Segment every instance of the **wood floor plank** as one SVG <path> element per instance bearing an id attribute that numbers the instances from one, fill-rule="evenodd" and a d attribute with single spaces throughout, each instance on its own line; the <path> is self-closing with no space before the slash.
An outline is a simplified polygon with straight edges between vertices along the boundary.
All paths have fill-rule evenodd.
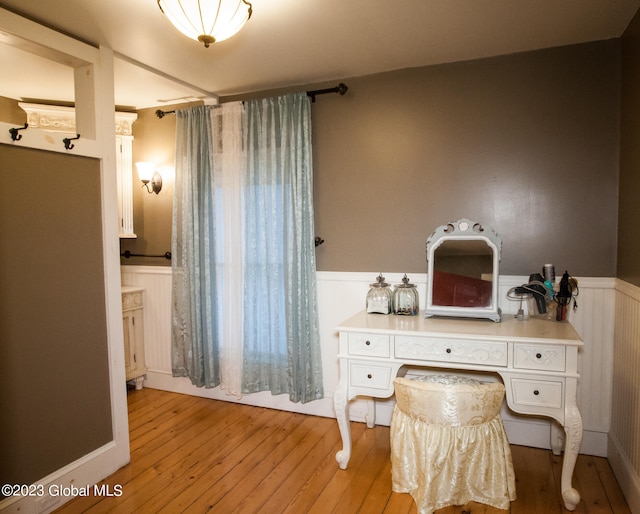
<path id="1" fill-rule="evenodd" d="M 362 423 L 351 422 L 353 446 L 351 459 L 346 471 L 339 468 L 334 455 L 343 446 L 336 420 L 146 389 L 128 394 L 132 461 L 100 483 L 112 489 L 122 486 L 122 497 L 84 497 L 75 499 L 59 509 L 59 513 L 154 513 L 287 514 L 333 513 L 340 514 L 415 514 L 417 509 L 410 495 L 391 492 L 391 466 L 389 456 L 389 427 L 377 426 L 371 429 Z M 517 480 L 517 500 L 511 503 L 511 514 L 565 514 L 560 491 L 562 457 L 556 457 L 548 450 L 511 446 Z M 631 514 L 606 458 L 579 455 L 573 483 L 583 496 L 574 513 Z M 436 514 L 504 514 L 508 512 L 472 502 L 466 505 L 440 509 Z"/>
<path id="2" fill-rule="evenodd" d="M 223 458 L 219 459 L 204 473 L 194 477 L 194 481 L 188 487 L 176 493 L 173 499 L 166 504 L 166 512 L 181 512 L 185 509 L 204 512 L 217 503 L 228 493 L 232 492 L 238 484 L 251 478 L 253 470 L 263 459 L 265 454 L 286 437 L 288 424 L 290 420 L 289 413 L 273 411 L 274 416 L 266 423 L 256 431 L 243 433 L 244 440 L 239 444 Z M 259 453 L 254 450 L 260 448 Z"/>
<path id="3" fill-rule="evenodd" d="M 511 503 L 511 514 L 530 514 L 534 513 L 547 514 L 560 514 L 563 509 L 558 497 L 558 490 L 552 468 L 550 457 L 551 453 L 547 450 L 511 445 L 512 457 L 516 479 L 516 488 L 517 500 Z"/>
<path id="4" fill-rule="evenodd" d="M 134 430 L 139 426 L 165 416 L 167 412 L 186 403 L 193 403 L 197 398 L 175 398 L 163 396 L 157 396 L 148 404 L 140 403 L 128 413 L 136 415 L 129 415 L 129 428 L 130 432 Z"/>
<path id="5" fill-rule="evenodd" d="M 242 442 L 244 436 L 249 430 L 257 431 L 270 418 L 274 415 L 273 411 L 261 408 L 253 410 L 243 409 L 242 415 L 230 423 L 218 423 L 215 429 L 220 431 L 220 442 L 224 441 L 224 444 L 218 444 L 215 448 L 210 445 L 210 433 L 202 432 L 187 442 L 171 457 L 156 465 L 143 476 L 134 479 L 137 493 L 131 500 L 131 506 L 152 502 L 160 494 L 170 488 L 175 488 L 177 484 L 183 489 L 185 481 L 189 481 L 190 477 L 196 477 L 220 460 L 225 458 L 232 449 Z M 203 451 L 205 447 L 210 451 Z M 135 508 L 129 512 L 136 512 Z M 152 508 L 149 512 L 155 512 Z"/>
<path id="6" fill-rule="evenodd" d="M 282 450 L 282 458 L 277 462 L 272 462 L 272 469 L 267 471 L 261 479 L 255 481 L 252 489 L 237 505 L 236 509 L 240 512 L 258 512 L 262 511 L 264 504 L 271 498 L 276 505 L 274 505 L 275 512 L 281 512 L 283 507 L 288 503 L 287 499 L 277 496 L 276 491 L 285 485 L 301 461 L 318 445 L 329 429 L 329 425 L 314 417 L 308 431 L 291 449 L 287 440 L 283 441 Z M 221 508 L 225 508 L 226 503 L 221 501 Z"/>
<path id="7" fill-rule="evenodd" d="M 198 429 L 199 425 L 190 418 L 185 417 L 182 412 L 178 411 L 173 415 L 167 414 L 171 411 L 165 408 L 160 430 L 155 439 L 149 440 L 143 450 L 131 452 L 131 462 L 100 483 L 111 487 L 122 486 L 125 493 L 133 489 L 134 485 L 130 484 L 131 480 L 165 458 L 179 444 L 181 437 L 191 438 L 193 433 Z M 121 499 L 116 498 L 103 498 L 90 496 L 77 499 L 78 507 L 81 507 L 83 512 L 91 510 L 94 512 L 109 511 L 116 508 Z M 178 419 L 185 426 L 191 425 L 189 432 L 184 434 L 179 432 L 177 436 L 167 429 L 167 425 L 174 425 Z M 164 394 L 164 404 L 176 404 L 189 398 L 182 395 L 168 395 Z M 130 414 L 130 420 L 135 422 L 137 415 L 146 416 L 146 411 L 142 408 L 140 411 Z M 201 426 L 202 431 L 210 430 L 211 424 Z M 153 392 L 149 396 L 153 399 L 157 392 Z M 155 390 L 143 390 L 147 393 Z M 143 394 L 137 391 L 133 394 Z"/>
<path id="8" fill-rule="evenodd" d="M 613 512 L 616 514 L 631 514 L 631 512 L 620 487 L 616 480 L 610 465 L 607 459 L 602 457 L 594 457 L 595 464 L 598 471 L 598 474 L 603 484 L 608 500 Z"/>
<path id="9" fill-rule="evenodd" d="M 380 509 L 385 509 L 389 501 L 391 494 L 391 461 L 388 454 L 381 459 L 382 465 L 377 474 L 372 477 L 371 485 L 360 507 L 360 512 L 374 512 L 378 510 L 381 512 L 385 511 Z"/>
<path id="10" fill-rule="evenodd" d="M 394 493 L 392 492 L 389 498 L 389 500 L 385 508 L 384 512 L 390 514 L 400 513 L 405 514 L 415 514 L 417 510 L 414 500 L 408 493 Z"/>
<path id="11" fill-rule="evenodd" d="M 606 514 L 612 511 L 601 481 L 598 475 L 598 471 L 593 461 L 593 457 L 585 455 L 579 455 L 576 464 L 576 468 L 574 474 L 576 482 L 575 486 L 580 493 L 581 497 L 580 505 L 586 513 L 593 514 Z"/>
<path id="12" fill-rule="evenodd" d="M 199 506 L 206 511 L 210 503 L 216 503 L 216 498 L 201 498 L 214 492 L 221 497 L 232 489 L 245 476 L 249 475 L 262 456 L 262 451 L 270 445 L 280 432 L 284 433 L 285 427 L 289 420 L 289 413 L 265 410 L 265 414 L 272 416 L 265 420 L 262 426 L 245 427 L 239 431 L 238 436 L 241 440 L 231 448 L 223 455 L 215 452 L 215 447 L 222 443 L 216 438 L 212 438 L 210 444 L 202 448 L 202 453 L 212 453 L 215 458 L 207 468 L 199 470 L 192 469 L 188 482 L 182 481 L 179 488 L 172 488 L 166 491 L 170 498 L 166 499 L 163 510 L 167 512 L 182 512 L 187 509 L 194 510 Z M 260 448 L 260 452 L 255 451 L 256 447 Z M 223 442 L 226 446 L 228 441 Z"/>
<path id="13" fill-rule="evenodd" d="M 344 471 L 340 469 L 336 460 L 335 456 L 338 451 L 342 449 L 342 443 L 337 430 L 337 425 L 334 420 L 335 428 L 334 435 L 338 440 L 329 453 L 324 459 L 313 466 L 315 468 L 310 474 L 307 470 L 307 479 L 303 486 L 298 490 L 293 498 L 283 511 L 283 514 L 295 514 L 308 512 L 330 482 L 340 476 Z M 352 436 L 356 441 L 362 432 L 368 429 L 361 423 L 351 423 Z"/>
<path id="14" fill-rule="evenodd" d="M 205 442 L 197 452 L 192 455 L 190 459 L 171 469 L 171 473 L 179 483 L 179 487 L 167 487 L 158 492 L 145 503 L 145 509 L 150 512 L 172 511 L 177 512 L 187 508 L 198 498 L 213 488 L 218 489 L 220 484 L 216 481 L 226 474 L 223 462 L 229 464 L 236 463 L 251 452 L 256 445 L 264 441 L 264 437 L 255 438 L 256 434 L 260 435 L 263 427 L 268 425 L 279 414 L 275 411 L 264 408 L 254 420 L 243 420 L 241 425 L 237 425 L 237 432 L 233 437 L 227 438 L 223 447 Z M 247 440 L 252 448 L 247 448 Z"/>
<path id="15" fill-rule="evenodd" d="M 361 506 L 364 502 L 376 477 L 385 464 L 389 460 L 390 448 L 390 440 L 389 427 L 380 426 L 375 432 L 375 439 L 372 447 L 368 453 L 363 464 L 368 468 L 366 472 L 357 472 L 351 482 L 350 487 L 345 490 L 338 501 L 340 510 L 344 509 L 345 512 L 360 512 Z"/>
<path id="16" fill-rule="evenodd" d="M 260 482 L 271 473 L 275 473 L 278 465 L 286 457 L 289 452 L 294 451 L 311 429 L 316 420 L 312 417 L 295 414 L 295 424 L 290 431 L 285 431 L 283 438 L 270 448 L 266 454 L 261 451 L 262 458 L 254 464 L 250 472 L 231 484 L 228 490 L 222 491 L 217 487 L 214 495 L 205 495 L 189 506 L 197 511 L 204 505 L 211 506 L 216 512 L 231 512 L 237 509 L 238 505 L 251 495 Z M 255 512 L 256 505 L 244 503 L 244 512 Z"/>
<path id="17" fill-rule="evenodd" d="M 197 422 L 207 415 L 202 409 L 199 403 L 189 402 L 185 402 L 176 406 L 171 409 L 171 415 L 166 411 L 159 416 L 149 420 L 142 424 L 138 424 L 137 427 L 130 427 L 130 451 L 133 452 L 144 446 L 147 453 L 154 445 L 158 445 L 176 432 L 181 430 L 189 424 Z"/>
<path id="18" fill-rule="evenodd" d="M 353 445 L 351 457 L 349 464 L 346 470 L 340 470 L 330 481 L 315 502 L 309 509 L 309 513 L 323 514 L 327 512 L 331 512 L 337 507 L 339 500 L 347 489 L 351 487 L 353 482 L 359 473 L 368 473 L 367 462 L 366 458 L 371 448 L 376 443 L 376 431 L 385 427 L 376 427 L 375 429 L 363 431 L 358 438 L 353 437 Z"/>
<path id="19" fill-rule="evenodd" d="M 119 498 L 105 498 L 95 504 L 92 508 L 93 512 L 109 511 L 132 497 L 136 500 L 146 493 L 140 486 L 153 478 L 163 466 L 171 465 L 174 460 L 184 459 L 186 455 L 197 449 L 202 440 L 208 438 L 210 432 L 218 432 L 222 427 L 230 425 L 242 419 L 245 411 L 235 408 L 224 402 L 203 406 L 210 411 L 215 404 L 215 412 L 201 421 L 194 423 L 183 430 L 171 433 L 167 432 L 162 433 L 158 441 L 154 440 L 149 446 L 148 451 L 140 450 L 137 455 L 132 454 L 131 463 L 110 476 L 105 483 L 122 486 L 126 494 Z M 183 421 L 187 424 L 192 420 L 184 419 Z M 84 500 L 89 503 L 90 496 Z"/>
<path id="20" fill-rule="evenodd" d="M 302 490 L 310 480 L 321 480 L 313 471 L 310 477 L 308 469 L 320 470 L 320 466 L 326 459 L 335 458 L 336 447 L 340 441 L 339 432 L 334 429 L 335 421 L 331 419 L 317 419 L 318 426 L 323 428 L 321 437 L 311 450 L 302 455 L 298 462 L 294 464 L 291 474 L 278 487 L 274 488 L 262 507 L 262 512 L 283 512 L 293 502 L 298 491 Z"/>

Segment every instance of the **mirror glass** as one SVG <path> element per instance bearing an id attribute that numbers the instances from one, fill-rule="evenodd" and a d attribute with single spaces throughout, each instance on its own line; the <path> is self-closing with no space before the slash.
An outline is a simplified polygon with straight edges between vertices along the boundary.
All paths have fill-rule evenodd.
<path id="1" fill-rule="evenodd" d="M 471 307 L 490 307 L 492 302 L 492 287 L 493 249 L 483 240 L 445 240 L 434 252 L 434 272 L 433 305 Z"/>
<path id="2" fill-rule="evenodd" d="M 480 317 L 500 321 L 500 312 L 498 306 L 498 265 L 500 257 L 500 238 L 493 230 L 484 228 L 479 224 L 465 219 L 439 227 L 429 239 L 427 243 L 427 256 L 429 260 L 426 316 Z"/>

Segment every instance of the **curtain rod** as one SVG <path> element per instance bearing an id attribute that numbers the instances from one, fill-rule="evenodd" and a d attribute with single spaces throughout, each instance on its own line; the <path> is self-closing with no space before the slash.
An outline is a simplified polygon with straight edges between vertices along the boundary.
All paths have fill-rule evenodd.
<path id="1" fill-rule="evenodd" d="M 138 257 L 159 258 L 163 258 L 169 260 L 171 260 L 172 256 L 171 252 L 166 252 L 162 255 L 155 255 L 139 254 L 135 254 L 131 252 L 127 250 L 120 254 L 120 256 L 125 258 L 128 259 L 131 257 Z"/>
<path id="2" fill-rule="evenodd" d="M 315 99 L 316 95 L 319 95 L 331 93 L 337 93 L 343 96 L 348 90 L 347 84 L 341 83 L 337 87 L 330 88 L 308 91 L 306 93 L 311 99 L 312 103 L 315 103 Z M 159 109 L 155 111 L 156 116 L 160 119 L 167 115 L 171 114 L 175 114 L 176 110 L 168 111 L 163 111 Z"/>

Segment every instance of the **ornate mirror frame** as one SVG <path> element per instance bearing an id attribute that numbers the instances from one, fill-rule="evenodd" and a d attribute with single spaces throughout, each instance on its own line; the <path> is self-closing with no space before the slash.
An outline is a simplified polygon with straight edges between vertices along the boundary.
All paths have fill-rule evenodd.
<path id="1" fill-rule="evenodd" d="M 498 290 L 499 266 L 501 247 L 501 238 L 493 229 L 483 226 L 479 223 L 465 219 L 461 219 L 438 227 L 428 239 L 426 244 L 428 265 L 427 294 L 425 317 L 438 316 L 454 317 L 487 318 L 497 322 L 501 322 L 501 312 L 498 305 Z M 476 246 L 478 242 L 485 243 L 491 251 L 492 257 L 490 291 L 490 301 L 481 306 L 460 306 L 447 302 L 440 304 L 434 303 L 434 287 L 436 250 L 449 241 L 456 241 L 455 245 L 463 249 L 467 241 L 469 247 Z M 469 279 L 460 275 L 463 280 L 480 282 L 480 279 L 473 278 Z M 488 291 L 489 283 L 482 287 Z M 473 285 L 469 288 L 474 289 Z"/>

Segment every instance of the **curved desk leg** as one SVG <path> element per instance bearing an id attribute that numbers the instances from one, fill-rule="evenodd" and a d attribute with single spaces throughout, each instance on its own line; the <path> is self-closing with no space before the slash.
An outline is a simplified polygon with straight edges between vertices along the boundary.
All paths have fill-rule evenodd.
<path id="1" fill-rule="evenodd" d="M 369 428 L 373 428 L 375 425 L 376 413 L 376 409 L 375 400 L 372 398 L 367 398 L 367 413 L 365 417 L 366 425 Z"/>
<path id="2" fill-rule="evenodd" d="M 341 469 L 346 469 L 351 455 L 352 441 L 349 420 L 349 400 L 347 397 L 347 388 L 345 380 L 341 379 L 334 393 L 334 406 L 337 420 L 344 448 L 336 453 L 336 459 Z"/>
<path id="3" fill-rule="evenodd" d="M 580 500 L 580 495 L 578 491 L 572 487 L 572 478 L 582 439 L 582 433 L 583 429 L 582 418 L 576 402 L 575 393 L 568 399 L 565 417 L 565 423 L 564 428 L 566 436 L 565 447 L 562 470 L 561 486 L 562 496 L 567 510 L 574 511 Z"/>

